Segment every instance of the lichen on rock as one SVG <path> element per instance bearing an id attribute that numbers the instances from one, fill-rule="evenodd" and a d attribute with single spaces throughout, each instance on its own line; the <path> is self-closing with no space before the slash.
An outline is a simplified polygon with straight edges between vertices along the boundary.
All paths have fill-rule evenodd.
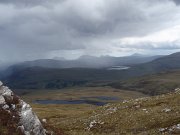
<path id="1" fill-rule="evenodd" d="M 8 87 L 2 85 L 4 84 L 0 81 L 0 113 L 1 111 L 0 118 L 0 122 L 2 122 L 3 126 L 6 126 L 10 133 L 11 132 L 16 131 L 21 135 L 46 135 L 46 131 L 43 127 L 40 121 L 37 116 L 32 110 L 32 109 L 29 104 L 28 104 L 22 100 L 9 89 Z"/>

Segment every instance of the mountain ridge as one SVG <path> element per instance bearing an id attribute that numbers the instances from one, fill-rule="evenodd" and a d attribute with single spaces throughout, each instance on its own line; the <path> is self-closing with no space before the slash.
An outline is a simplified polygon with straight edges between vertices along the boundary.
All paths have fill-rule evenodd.
<path id="1" fill-rule="evenodd" d="M 3 78 L 3 81 L 9 86 L 20 89 L 29 87 L 30 89 L 45 88 L 53 89 L 66 87 L 78 85 L 82 85 L 88 82 L 101 81 L 112 81 L 123 80 L 135 77 L 138 77 L 146 75 L 155 74 L 157 73 L 180 69 L 180 52 L 176 53 L 156 59 L 150 62 L 140 64 L 132 65 L 131 65 L 129 69 L 123 70 L 108 70 L 105 68 L 51 68 L 33 67 L 29 67 L 25 68 L 21 66 L 16 68 L 17 67 L 13 67 L 10 71 L 5 71 L 6 75 L 9 72 L 9 75 Z"/>
<path id="2" fill-rule="evenodd" d="M 99 57 L 93 56 L 85 55 L 75 60 L 66 60 L 48 59 L 40 59 L 29 61 L 22 62 L 17 64 L 15 64 L 9 67 L 10 69 L 13 68 L 18 68 L 23 67 L 21 68 L 32 67 L 37 67 L 54 68 L 105 68 L 113 66 L 119 66 L 132 65 L 147 62 L 151 61 L 157 58 L 162 57 L 162 55 L 152 56 L 143 56 L 145 55 L 137 56 L 126 56 L 122 57 L 104 56 Z"/>

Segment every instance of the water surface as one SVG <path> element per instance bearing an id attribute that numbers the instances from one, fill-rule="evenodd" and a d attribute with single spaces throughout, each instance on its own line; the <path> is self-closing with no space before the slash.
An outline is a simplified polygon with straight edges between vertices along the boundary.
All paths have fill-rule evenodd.
<path id="1" fill-rule="evenodd" d="M 123 66 L 114 66 L 107 69 L 108 70 L 126 70 L 130 68 L 131 67 Z"/>
<path id="2" fill-rule="evenodd" d="M 34 103 L 41 104 L 89 104 L 98 106 L 102 106 L 108 103 L 104 102 L 91 100 L 35 100 Z"/>
<path id="3" fill-rule="evenodd" d="M 111 101 L 118 100 L 120 99 L 118 97 L 104 96 L 93 96 L 89 97 L 81 97 L 80 100 L 36 100 L 32 103 L 43 104 L 89 104 L 98 106 L 102 106 L 108 103 L 107 101 Z"/>

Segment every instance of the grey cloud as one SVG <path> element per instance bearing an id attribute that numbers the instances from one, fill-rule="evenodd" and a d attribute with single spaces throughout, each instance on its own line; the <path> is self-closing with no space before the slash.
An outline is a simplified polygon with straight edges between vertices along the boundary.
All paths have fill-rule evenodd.
<path id="1" fill-rule="evenodd" d="M 27 59 L 42 58 L 46 57 L 54 51 L 58 50 L 68 52 L 66 51 L 72 52 L 72 50 L 84 50 L 84 53 L 94 53 L 98 54 L 109 52 L 114 52 L 110 41 L 119 38 L 135 36 L 139 37 L 143 35 L 147 35 L 170 26 L 173 20 L 173 25 L 180 22 L 173 18 L 179 10 L 177 6 L 173 5 L 170 0 L 150 0 L 138 0 L 134 1 L 130 0 L 94 0 L 90 1 L 80 0 L 11 0 L 0 0 L 0 47 L 4 49 L 0 51 L 0 57 L 8 59 L 7 52 L 13 55 L 15 59 Z M 143 48 L 148 48 L 149 44 L 145 43 Z"/>
<path id="2" fill-rule="evenodd" d="M 63 2 L 66 0 L 0 0 L 0 3 L 3 4 L 10 4 L 20 7 L 29 7 L 41 5 L 46 5 L 50 4 L 51 6 L 51 3 Z"/>
<path id="3" fill-rule="evenodd" d="M 180 1 L 178 0 L 172 0 L 176 3 L 175 4 L 179 5 L 180 3 Z"/>
<path id="4" fill-rule="evenodd" d="M 152 42 L 146 41 L 148 42 L 142 42 L 131 44 L 124 44 L 118 43 L 120 44 L 114 44 L 115 47 L 120 48 L 136 49 L 152 50 L 160 50 L 158 49 L 163 50 L 179 50 L 180 48 L 180 40 L 176 40 L 178 41 L 168 42 L 158 42 L 160 43 L 156 42 Z"/>

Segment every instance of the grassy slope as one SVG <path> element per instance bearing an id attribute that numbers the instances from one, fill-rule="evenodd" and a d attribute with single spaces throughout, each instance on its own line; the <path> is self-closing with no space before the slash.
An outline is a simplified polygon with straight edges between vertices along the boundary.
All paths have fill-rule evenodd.
<path id="1" fill-rule="evenodd" d="M 22 96 L 23 99 L 29 103 L 30 103 L 33 108 L 33 110 L 37 113 L 40 118 L 41 119 L 45 118 L 48 122 L 47 126 L 51 129 L 53 126 L 56 130 L 59 129 L 62 131 L 61 128 L 65 129 L 65 128 L 69 127 L 67 125 L 70 121 L 82 116 L 84 113 L 88 113 L 98 108 L 97 106 L 90 105 L 86 104 L 74 105 L 48 105 L 32 104 L 32 101 L 38 99 L 57 99 L 55 100 L 62 99 L 66 100 L 73 99 L 80 99 L 81 97 L 85 97 L 90 96 L 88 97 L 97 96 L 112 96 L 119 97 L 119 101 L 109 101 L 112 102 L 119 102 L 125 100 L 134 99 L 140 97 L 144 97 L 145 95 L 141 93 L 137 92 L 128 91 L 113 89 L 115 88 L 105 87 L 74 87 L 72 88 L 65 89 L 59 90 L 50 90 L 52 91 L 44 90 L 40 90 L 35 92 L 29 93 L 26 95 Z"/>
<path id="2" fill-rule="evenodd" d="M 120 99 L 116 101 L 107 101 L 112 103 L 117 102 L 119 102 L 125 100 L 134 99 L 140 97 L 145 97 L 145 95 L 141 93 L 137 92 L 128 91 L 113 89 L 115 88 L 105 87 L 79 87 L 73 88 L 75 87 L 66 89 L 58 90 L 54 90 L 50 91 L 46 90 L 41 90 L 22 96 L 23 99 L 27 102 L 31 104 L 35 112 L 39 115 L 41 119 L 45 118 L 49 120 L 51 125 L 56 125 L 57 123 L 66 121 L 69 119 L 77 117 L 88 111 L 91 111 L 97 108 L 97 106 L 87 104 L 71 105 L 49 105 L 33 104 L 32 101 L 39 99 L 39 100 L 43 99 L 62 100 L 77 100 L 82 98 L 80 97 L 84 97 L 103 96 L 117 97 Z M 55 123 L 53 122 L 56 121 Z"/>
<path id="3" fill-rule="evenodd" d="M 34 100 L 41 100 L 45 99 L 58 100 L 78 100 L 82 98 L 83 97 L 90 97 L 101 96 L 114 97 L 118 97 L 119 99 L 120 100 L 114 102 L 122 101 L 122 100 L 135 98 L 144 97 L 145 95 L 139 92 L 133 91 L 121 90 L 109 87 L 71 87 L 69 88 L 60 89 L 54 90 L 42 90 L 44 89 L 34 91 L 30 93 L 28 93 L 22 96 L 22 98 L 26 101 L 30 103 Z"/>
<path id="4" fill-rule="evenodd" d="M 67 120 L 67 122 L 63 123 L 60 122 L 59 125 L 67 134 L 74 135 L 92 135 L 90 134 L 99 135 L 114 135 L 123 134 L 130 135 L 134 134 L 141 135 L 150 134 L 161 135 L 160 128 L 166 128 L 168 129 L 162 132 L 165 134 L 180 134 L 180 130 L 176 129 L 170 132 L 169 129 L 172 129 L 172 126 L 180 124 L 180 93 L 171 93 L 173 94 L 168 94 L 160 96 L 130 100 L 125 103 L 120 103 L 107 105 L 103 107 L 98 108 L 97 110 L 88 112 L 81 116 L 73 119 Z"/>
<path id="5" fill-rule="evenodd" d="M 123 134 L 130 135 L 134 134 L 141 135 L 150 134 L 160 135 L 161 133 L 159 130 L 166 127 L 170 128 L 174 125 L 180 124 L 180 92 L 178 93 L 172 93 L 164 95 L 137 99 L 131 99 L 127 98 L 126 102 L 117 101 L 118 103 L 109 104 L 105 106 L 101 107 L 97 107 L 89 105 L 44 105 L 32 104 L 34 110 L 38 115 L 41 119 L 46 118 L 49 126 L 54 127 L 57 129 L 61 129 L 65 134 L 74 135 L 114 135 Z M 180 135 L 180 131 L 173 131 L 172 134 L 176 132 Z M 75 98 L 79 97 L 78 91 Z M 39 96 L 32 96 L 32 98 L 36 98 Z M 60 95 L 53 98 L 57 99 Z M 45 98 L 43 95 L 43 93 L 41 98 Z M 103 92 L 99 94 L 103 95 Z M 54 93 L 55 95 L 54 96 L 59 93 Z M 125 93 L 126 96 L 129 93 Z M 69 96 L 65 98 L 69 99 Z M 169 132 L 164 134 L 170 134 Z M 52 94 L 47 94 L 52 96 Z M 73 91 L 69 91 L 70 93 Z M 170 111 L 168 112 L 168 108 Z"/>
<path id="6" fill-rule="evenodd" d="M 177 71 L 162 72 L 157 74 L 144 76 L 125 80 L 120 80 L 117 78 L 113 81 L 114 80 L 108 81 L 95 81 L 91 83 L 86 83 L 86 86 L 95 86 L 93 87 L 102 86 L 107 86 L 107 84 L 112 87 L 114 88 L 127 90 L 138 91 L 144 93 L 144 94 L 155 95 L 166 93 L 178 87 L 180 87 L 180 70 L 175 70 Z M 23 76 L 16 78 L 17 80 L 12 81 L 12 84 L 20 86 L 22 82 L 23 84 L 21 85 L 28 88 L 24 91 L 25 92 L 29 92 L 33 90 L 28 90 L 29 86 L 30 88 L 34 87 L 42 89 L 46 88 L 47 83 L 48 84 L 52 84 L 51 82 L 58 84 L 59 86 L 64 85 L 61 80 L 65 80 L 63 78 L 65 76 L 57 75 L 55 71 L 53 75 L 49 70 L 45 75 L 43 73 L 37 74 L 34 71 L 34 81 L 31 77 L 31 75 L 27 74 L 30 72 L 25 73 L 25 78 Z M 78 82 L 78 78 L 80 80 L 82 79 L 84 75 L 81 76 L 80 70 L 78 70 L 80 71 L 75 73 L 80 74 L 80 76 L 78 76 L 77 80 L 71 81 L 64 81 L 68 84 L 65 86 L 70 86 L 79 85 L 83 84 L 83 80 Z M 40 82 L 38 81 L 40 76 L 44 81 Z M 49 73 L 51 77 L 47 79 L 48 75 Z M 94 77 L 93 73 L 90 78 Z M 72 74 L 72 77 L 74 77 L 74 74 Z M 62 78 L 58 77 L 56 76 L 61 76 Z M 25 80 L 26 81 L 22 81 L 24 78 Z M 48 79 L 51 80 L 49 83 Z M 87 76 L 88 74 L 89 70 L 88 72 L 87 70 Z M 31 80 L 30 82 L 26 80 Z M 18 81 L 20 83 L 15 83 Z M 18 92 L 20 93 L 24 92 L 21 90 L 22 92 Z"/>
<path id="7" fill-rule="evenodd" d="M 4 79 L 3 82 L 11 88 L 14 89 L 57 89 L 72 86 L 77 86 L 85 84 L 85 83 L 90 81 L 105 80 L 118 80 L 122 78 L 123 77 L 122 72 L 113 70 L 99 69 L 78 68 L 60 69 L 51 69 L 36 67 L 32 67 L 34 68 L 28 68 L 20 70 L 15 72 L 10 76 Z"/>
<path id="8" fill-rule="evenodd" d="M 126 80 L 127 81 L 122 81 L 111 83 L 110 86 L 121 89 L 133 90 L 141 92 L 145 94 L 153 95 L 162 94 L 169 92 L 173 90 L 178 87 L 180 87 L 180 70 L 175 70 L 177 71 L 172 71 L 168 72 L 160 73 L 152 75 L 135 78 Z"/>

